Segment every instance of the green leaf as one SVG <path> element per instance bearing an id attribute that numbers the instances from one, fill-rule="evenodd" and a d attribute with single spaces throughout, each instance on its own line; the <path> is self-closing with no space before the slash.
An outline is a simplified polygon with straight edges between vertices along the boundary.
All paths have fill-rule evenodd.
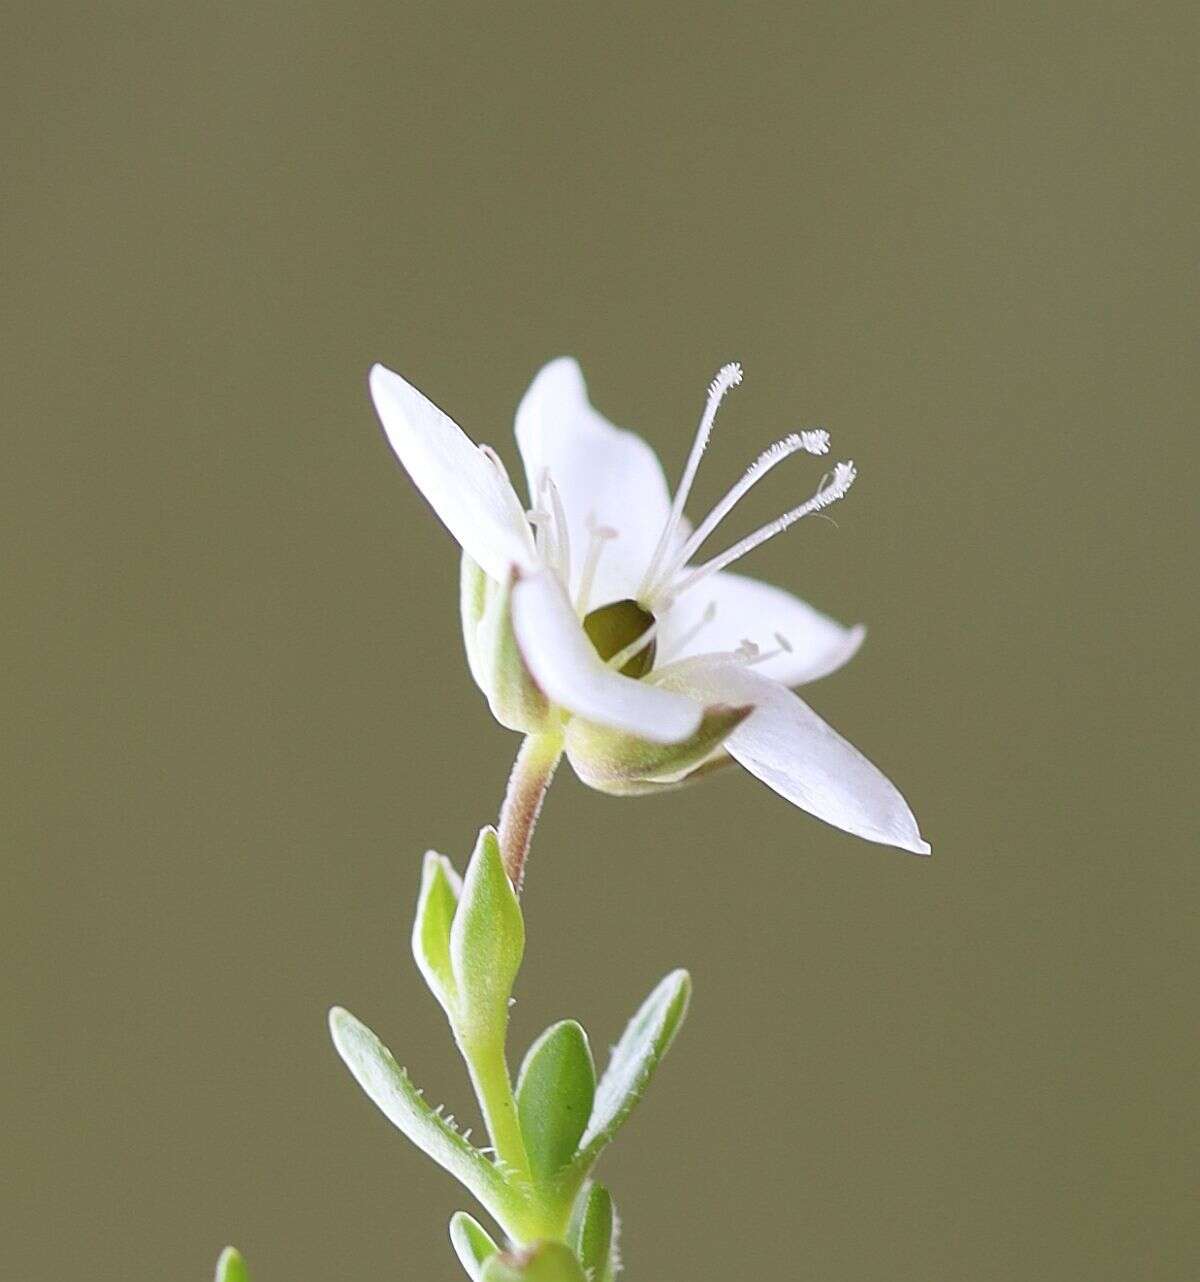
<path id="1" fill-rule="evenodd" d="M 457 994 L 457 986 L 453 973 L 450 956 L 450 934 L 462 884 L 449 860 L 434 851 L 428 851 L 425 857 L 421 884 L 412 937 L 412 948 L 415 960 L 429 987 L 452 1019 Z"/>
<path id="2" fill-rule="evenodd" d="M 217 1263 L 215 1275 L 215 1282 L 249 1282 L 249 1276 L 243 1258 L 237 1250 L 231 1246 L 227 1246 L 223 1251 Z"/>
<path id="3" fill-rule="evenodd" d="M 590 1166 L 624 1123 L 642 1097 L 659 1064 L 669 1048 L 686 1012 L 691 990 L 690 976 L 682 969 L 670 973 L 653 991 L 630 1022 L 614 1050 L 599 1085 L 592 1114 L 582 1139 L 576 1161 L 584 1170 Z"/>
<path id="4" fill-rule="evenodd" d="M 494 829 L 486 826 L 481 832 L 465 878 L 450 936 L 450 958 L 459 996 L 454 1024 L 461 1041 L 466 1043 L 501 1036 L 507 1025 L 509 996 L 523 956 L 524 926 L 518 899 L 504 867 L 497 835 Z"/>
<path id="5" fill-rule="evenodd" d="M 530 1048 L 521 1067 L 516 1092 L 518 1114 L 532 1173 L 537 1181 L 545 1183 L 572 1160 L 591 1115 L 596 1086 L 595 1069 L 586 1033 L 576 1021 L 564 1020 L 548 1028 Z"/>
<path id="6" fill-rule="evenodd" d="M 617 1220 L 611 1195 L 606 1187 L 594 1182 L 583 1190 L 574 1209 L 567 1237 L 589 1278 L 596 1282 L 607 1282 L 613 1276 L 614 1246 Z"/>
<path id="7" fill-rule="evenodd" d="M 556 1242 L 542 1242 L 530 1249 L 514 1253 L 499 1253 L 489 1258 L 484 1267 L 480 1282 L 587 1282 L 584 1272 L 572 1253 L 564 1244 Z"/>
<path id="8" fill-rule="evenodd" d="M 460 1210 L 451 1217 L 449 1228 L 451 1242 L 459 1260 L 473 1282 L 480 1282 L 483 1266 L 489 1258 L 498 1251 L 498 1247 L 483 1227 L 472 1216 Z"/>
<path id="9" fill-rule="evenodd" d="M 496 1167 L 458 1133 L 451 1123 L 426 1103 L 405 1072 L 375 1034 L 345 1009 L 334 1007 L 329 1014 L 330 1028 L 336 1049 L 362 1088 L 387 1118 L 419 1148 L 462 1183 L 503 1224 L 508 1224 L 515 1196 Z"/>

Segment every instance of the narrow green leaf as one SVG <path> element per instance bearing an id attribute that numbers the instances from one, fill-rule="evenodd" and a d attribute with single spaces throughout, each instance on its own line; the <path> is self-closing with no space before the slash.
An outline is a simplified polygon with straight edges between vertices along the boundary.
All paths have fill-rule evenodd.
<path id="1" fill-rule="evenodd" d="M 591 1165 L 627 1119 L 642 1097 L 659 1064 L 669 1048 L 686 1012 L 691 986 L 690 976 L 683 970 L 676 970 L 659 983 L 630 1022 L 614 1050 L 597 1089 L 594 1108 L 581 1142 L 577 1163 L 585 1169 Z"/>
<path id="2" fill-rule="evenodd" d="M 591 1115 L 596 1086 L 595 1069 L 586 1033 L 576 1021 L 564 1020 L 550 1027 L 532 1044 L 521 1067 L 516 1092 L 518 1114 L 532 1173 L 539 1182 L 546 1183 L 572 1159 Z"/>
<path id="3" fill-rule="evenodd" d="M 417 965 L 431 990 L 452 1018 L 458 987 L 453 974 L 450 956 L 450 933 L 461 890 L 461 881 L 448 859 L 432 850 L 425 855 L 421 885 L 412 936 L 412 949 Z"/>
<path id="4" fill-rule="evenodd" d="M 457 1132 L 451 1124 L 426 1103 L 405 1072 L 378 1038 L 349 1012 L 335 1006 L 329 1016 L 332 1038 L 340 1055 L 364 1091 L 391 1122 L 419 1148 L 462 1183 L 502 1223 L 506 1223 L 514 1197 L 497 1168 Z"/>
<path id="5" fill-rule="evenodd" d="M 606 1282 L 612 1275 L 614 1236 L 616 1220 L 613 1200 L 607 1188 L 599 1183 L 592 1183 L 581 1192 L 574 1209 L 567 1237 L 589 1278 L 596 1282 Z"/>
<path id="6" fill-rule="evenodd" d="M 486 826 L 481 832 L 465 878 L 450 934 L 450 959 L 459 997 L 456 1015 L 456 1030 L 462 1040 L 469 1042 L 478 1037 L 494 1036 L 507 1026 L 509 996 L 523 956 L 524 924 L 518 900 L 504 867 L 496 830 Z"/>
<path id="7" fill-rule="evenodd" d="M 513 1253 L 499 1253 L 489 1258 L 484 1267 L 480 1282 L 587 1282 L 586 1276 L 572 1253 L 563 1243 L 543 1242 L 529 1249 Z"/>
<path id="8" fill-rule="evenodd" d="M 459 1210 L 451 1217 L 449 1228 L 451 1242 L 461 1264 L 473 1282 L 480 1282 L 484 1263 L 498 1251 L 498 1247 L 483 1227 L 472 1216 Z"/>
<path id="9" fill-rule="evenodd" d="M 249 1282 L 249 1276 L 243 1258 L 237 1250 L 231 1246 L 227 1246 L 223 1251 L 217 1263 L 215 1275 L 215 1282 Z"/>

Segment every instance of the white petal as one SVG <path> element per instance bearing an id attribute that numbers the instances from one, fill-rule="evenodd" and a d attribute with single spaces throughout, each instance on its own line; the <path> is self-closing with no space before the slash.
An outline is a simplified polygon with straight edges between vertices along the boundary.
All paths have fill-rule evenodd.
<path id="1" fill-rule="evenodd" d="M 598 725 L 626 731 L 657 743 L 677 743 L 691 736 L 700 725 L 703 710 L 692 698 L 620 675 L 602 662 L 586 636 L 559 581 L 550 572 L 545 572 L 519 580 L 512 593 L 512 620 L 521 652 L 532 678 L 554 703 Z"/>
<path id="2" fill-rule="evenodd" d="M 847 628 L 781 588 L 738 574 L 721 571 L 678 599 L 660 622 L 659 652 L 672 661 L 699 654 L 734 650 L 746 638 L 765 651 L 779 649 L 777 634 L 783 637 L 791 648 L 756 666 L 756 672 L 791 687 L 825 677 L 845 664 L 857 652 L 867 632 L 862 625 Z M 711 602 L 717 611 L 712 619 L 677 651 L 673 638 L 682 637 L 698 622 Z"/>
<path id="3" fill-rule="evenodd" d="M 671 506 L 666 479 L 654 450 L 635 433 L 615 427 L 591 406 L 580 367 L 574 359 L 565 357 L 550 362 L 538 373 L 517 409 L 515 429 L 532 499 L 543 471 L 548 470 L 563 500 L 569 527 L 574 591 L 589 541 L 588 517 L 619 532 L 602 554 L 590 599 L 592 607 L 634 595 L 665 524 Z"/>
<path id="4" fill-rule="evenodd" d="M 733 661 L 711 662 L 696 659 L 667 666 L 652 678 L 670 689 L 685 691 L 706 702 L 755 703 L 755 711 L 725 740 L 725 749 L 747 770 L 786 799 L 828 823 L 870 840 L 924 855 L 930 851 L 904 798 L 887 778 L 789 689 Z"/>
<path id="5" fill-rule="evenodd" d="M 536 565 L 533 541 L 520 502 L 506 476 L 450 418 L 401 377 L 377 363 L 370 372 L 370 390 L 387 438 L 409 475 L 459 544 L 495 580 L 505 581 L 513 565 L 526 571 Z"/>

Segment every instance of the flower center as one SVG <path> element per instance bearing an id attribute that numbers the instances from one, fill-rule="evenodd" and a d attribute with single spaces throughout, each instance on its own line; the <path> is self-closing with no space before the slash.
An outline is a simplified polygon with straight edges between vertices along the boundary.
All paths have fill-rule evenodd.
<path id="1" fill-rule="evenodd" d="M 654 615 L 630 598 L 610 603 L 588 613 L 583 620 L 583 629 L 603 662 L 615 660 L 622 675 L 638 679 L 648 674 L 653 667 L 656 651 L 656 643 L 653 632 L 657 628 Z"/>

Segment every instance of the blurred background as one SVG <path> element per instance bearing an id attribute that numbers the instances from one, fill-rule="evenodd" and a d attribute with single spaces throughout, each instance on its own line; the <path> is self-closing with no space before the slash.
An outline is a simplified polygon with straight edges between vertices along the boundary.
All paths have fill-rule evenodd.
<path id="1" fill-rule="evenodd" d="M 205 1279 L 226 1240 L 243 1247 L 258 1282 L 456 1277 L 444 1223 L 466 1198 L 377 1115 L 331 1052 L 323 1020 L 335 1000 L 370 1021 L 430 1093 L 467 1116 L 468 1090 L 437 1009 L 412 968 L 407 941 L 421 853 L 432 845 L 461 861 L 497 805 L 517 740 L 492 722 L 459 651 L 456 549 L 389 455 L 364 392 L 369 362 L 389 362 L 512 462 L 511 412 L 543 360 L 578 354 L 600 408 L 649 437 L 677 476 L 712 371 L 736 357 L 747 369 L 706 458 L 694 507 L 719 495 L 757 450 L 793 427 L 824 424 L 862 477 L 833 522 L 807 521 L 743 565 L 871 632 L 855 663 L 808 692 L 815 707 L 899 783 L 935 849 L 928 861 L 862 843 L 811 820 L 738 771 L 663 800 L 619 801 L 585 791 L 565 768 L 549 799 L 527 882 L 528 953 L 513 1019 L 517 1052 L 553 1017 L 580 1017 L 601 1053 L 661 973 L 685 963 L 696 976 L 694 1011 L 648 1101 L 602 1168 L 624 1213 L 630 1279 L 1179 1279 L 1195 1277 L 1196 979 L 1194 440 L 1196 10 L 1185 4 L 435 5 L 255 2 L 18 6 L 4 42 L 3 531 L 6 567 L 3 917 L 6 1277 Z M 744 528 L 812 489 L 817 472 L 797 462 L 755 493 Z"/>

